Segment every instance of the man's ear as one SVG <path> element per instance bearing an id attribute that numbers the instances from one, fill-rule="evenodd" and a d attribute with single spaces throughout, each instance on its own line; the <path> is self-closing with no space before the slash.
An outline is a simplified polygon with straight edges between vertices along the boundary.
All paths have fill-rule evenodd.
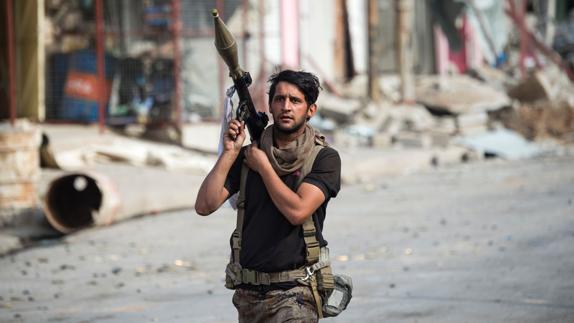
<path id="1" fill-rule="evenodd" d="M 309 106 L 307 110 L 307 120 L 308 120 L 316 114 L 317 110 L 317 105 L 314 103 Z"/>

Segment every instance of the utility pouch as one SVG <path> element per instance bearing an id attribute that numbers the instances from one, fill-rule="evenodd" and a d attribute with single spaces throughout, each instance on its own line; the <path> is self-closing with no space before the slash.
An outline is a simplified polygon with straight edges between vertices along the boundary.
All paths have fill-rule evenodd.
<path id="1" fill-rule="evenodd" d="M 320 269 L 316 271 L 315 276 L 316 274 L 317 285 L 319 292 L 323 295 L 329 295 L 335 287 L 334 279 L 330 265 Z"/>
<path id="2" fill-rule="evenodd" d="M 225 272 L 226 272 L 225 287 L 232 290 L 236 288 L 236 286 L 240 284 L 241 282 L 241 266 L 233 262 L 229 262 L 227 266 Z"/>
<path id="3" fill-rule="evenodd" d="M 352 292 L 353 286 L 351 277 L 344 275 L 333 275 L 334 283 L 334 288 L 331 293 L 322 297 L 322 309 L 323 317 L 334 317 L 340 314 L 348 305 L 352 297 Z"/>
<path id="4" fill-rule="evenodd" d="M 352 289 L 353 289 L 351 277 L 344 275 L 334 275 L 330 266 L 329 251 L 327 247 L 321 247 L 319 261 L 316 265 L 318 265 L 319 269 L 315 270 L 315 275 L 316 287 L 321 299 L 317 309 L 321 311 L 321 317 L 333 317 L 339 315 L 348 305 L 352 297 Z"/>

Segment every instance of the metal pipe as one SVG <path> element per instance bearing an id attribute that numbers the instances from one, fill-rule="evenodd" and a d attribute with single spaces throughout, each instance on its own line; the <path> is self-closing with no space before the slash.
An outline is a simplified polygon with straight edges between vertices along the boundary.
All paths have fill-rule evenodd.
<path id="1" fill-rule="evenodd" d="M 368 81 L 367 90 L 369 98 L 373 101 L 376 102 L 380 101 L 378 75 L 379 77 L 379 68 L 380 64 L 378 62 L 380 59 L 378 48 L 379 41 L 378 36 L 379 34 L 377 29 L 379 24 L 378 7 L 376 0 L 368 0 L 367 7 L 367 13 L 368 53 L 367 62 L 368 60 Z"/>
<path id="2" fill-rule="evenodd" d="M 400 83 L 401 100 L 405 103 L 414 103 L 414 80 L 412 74 L 412 62 L 413 58 L 412 51 L 410 46 L 412 34 L 412 14 L 414 7 L 414 2 L 410 0 L 395 0 L 396 9 L 396 27 L 397 45 L 396 50 L 399 73 L 401 82 Z"/>
<path id="3" fill-rule="evenodd" d="M 525 1 L 521 1 L 517 12 L 518 18 L 521 22 L 518 27 L 519 27 L 520 36 L 519 65 L 520 69 L 522 78 L 525 78 L 527 73 L 526 70 L 525 63 L 528 41 L 525 28 L 524 29 L 522 23 L 525 19 L 526 3 Z"/>
<path id="4" fill-rule="evenodd" d="M 177 128 L 181 130 L 182 128 L 181 97 L 181 79 L 180 75 L 181 63 L 181 53 L 180 46 L 182 24 L 180 12 L 181 10 L 181 0 L 172 0 L 172 18 L 173 20 L 172 25 L 173 45 L 174 79 L 174 98 L 176 125 Z"/>
<path id="5" fill-rule="evenodd" d="M 100 133 L 104 133 L 105 127 L 105 105 L 107 91 L 106 86 L 104 58 L 105 45 L 104 42 L 104 32 L 103 9 L 103 5 L 102 0 L 96 0 L 94 4 L 95 5 L 96 21 L 96 61 L 97 67 L 98 89 L 99 96 L 98 97 L 98 111 L 99 129 Z"/>
<path id="6" fill-rule="evenodd" d="M 7 48 L 8 56 L 8 67 L 9 89 L 8 98 L 10 113 L 10 121 L 12 126 L 15 126 L 17 97 L 16 96 L 16 75 L 15 70 L 14 39 L 13 16 L 13 0 L 5 0 L 6 8 L 6 20 L 7 40 L 8 44 Z"/>

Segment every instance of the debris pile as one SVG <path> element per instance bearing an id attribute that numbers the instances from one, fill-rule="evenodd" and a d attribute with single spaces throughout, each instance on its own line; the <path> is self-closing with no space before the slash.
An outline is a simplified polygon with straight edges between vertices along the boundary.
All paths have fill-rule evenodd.
<path id="1" fill-rule="evenodd" d="M 509 91 L 509 95 L 517 100 L 513 108 L 502 113 L 501 121 L 507 128 L 515 130 L 530 140 L 546 138 L 553 138 L 565 143 L 574 143 L 574 85 L 556 69 L 551 67 L 544 70 L 537 71 Z"/>
<path id="2" fill-rule="evenodd" d="M 500 70 L 486 67 L 470 71 L 467 75 L 419 76 L 416 83 L 416 103 L 406 104 L 398 103 L 397 76 L 382 76 L 380 80 L 382 93 L 387 100 L 377 103 L 361 98 L 355 83 L 340 91 L 346 96 L 338 97 L 331 93 L 322 93 L 319 99 L 319 115 L 310 121 L 330 138 L 340 148 L 366 147 L 390 149 L 420 149 L 430 151 L 425 162 L 435 165 L 440 164 L 441 157 L 448 151 L 450 161 L 463 162 L 477 158 L 499 157 L 508 159 L 525 158 L 547 153 L 547 149 L 537 146 L 537 140 L 555 139 L 557 144 L 574 142 L 574 88 L 566 76 L 552 66 L 547 66 L 522 79 L 517 79 Z"/>

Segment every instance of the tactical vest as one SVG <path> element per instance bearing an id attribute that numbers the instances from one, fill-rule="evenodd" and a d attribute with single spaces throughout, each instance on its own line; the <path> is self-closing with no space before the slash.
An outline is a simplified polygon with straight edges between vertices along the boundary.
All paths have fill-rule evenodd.
<path id="1" fill-rule="evenodd" d="M 297 282 L 303 285 L 310 286 L 316 303 L 319 318 L 323 318 L 322 303 L 322 297 L 327 298 L 334 289 L 335 284 L 330 265 L 328 247 L 321 248 L 316 238 L 316 226 L 311 215 L 302 226 L 306 250 L 306 265 L 298 269 L 271 273 L 255 271 L 240 267 L 240 258 L 241 244 L 245 207 L 245 192 L 248 169 L 244 161 L 241 169 L 239 194 L 237 202 L 237 224 L 232 236 L 232 251 L 229 263 L 226 268 L 226 281 L 225 286 L 230 289 L 234 289 L 240 284 L 263 285 L 285 282 Z M 296 191 L 305 177 L 311 172 L 313 164 L 319 152 L 324 147 L 316 143 L 310 155 L 305 161 L 300 171 L 300 175 L 295 186 Z"/>

